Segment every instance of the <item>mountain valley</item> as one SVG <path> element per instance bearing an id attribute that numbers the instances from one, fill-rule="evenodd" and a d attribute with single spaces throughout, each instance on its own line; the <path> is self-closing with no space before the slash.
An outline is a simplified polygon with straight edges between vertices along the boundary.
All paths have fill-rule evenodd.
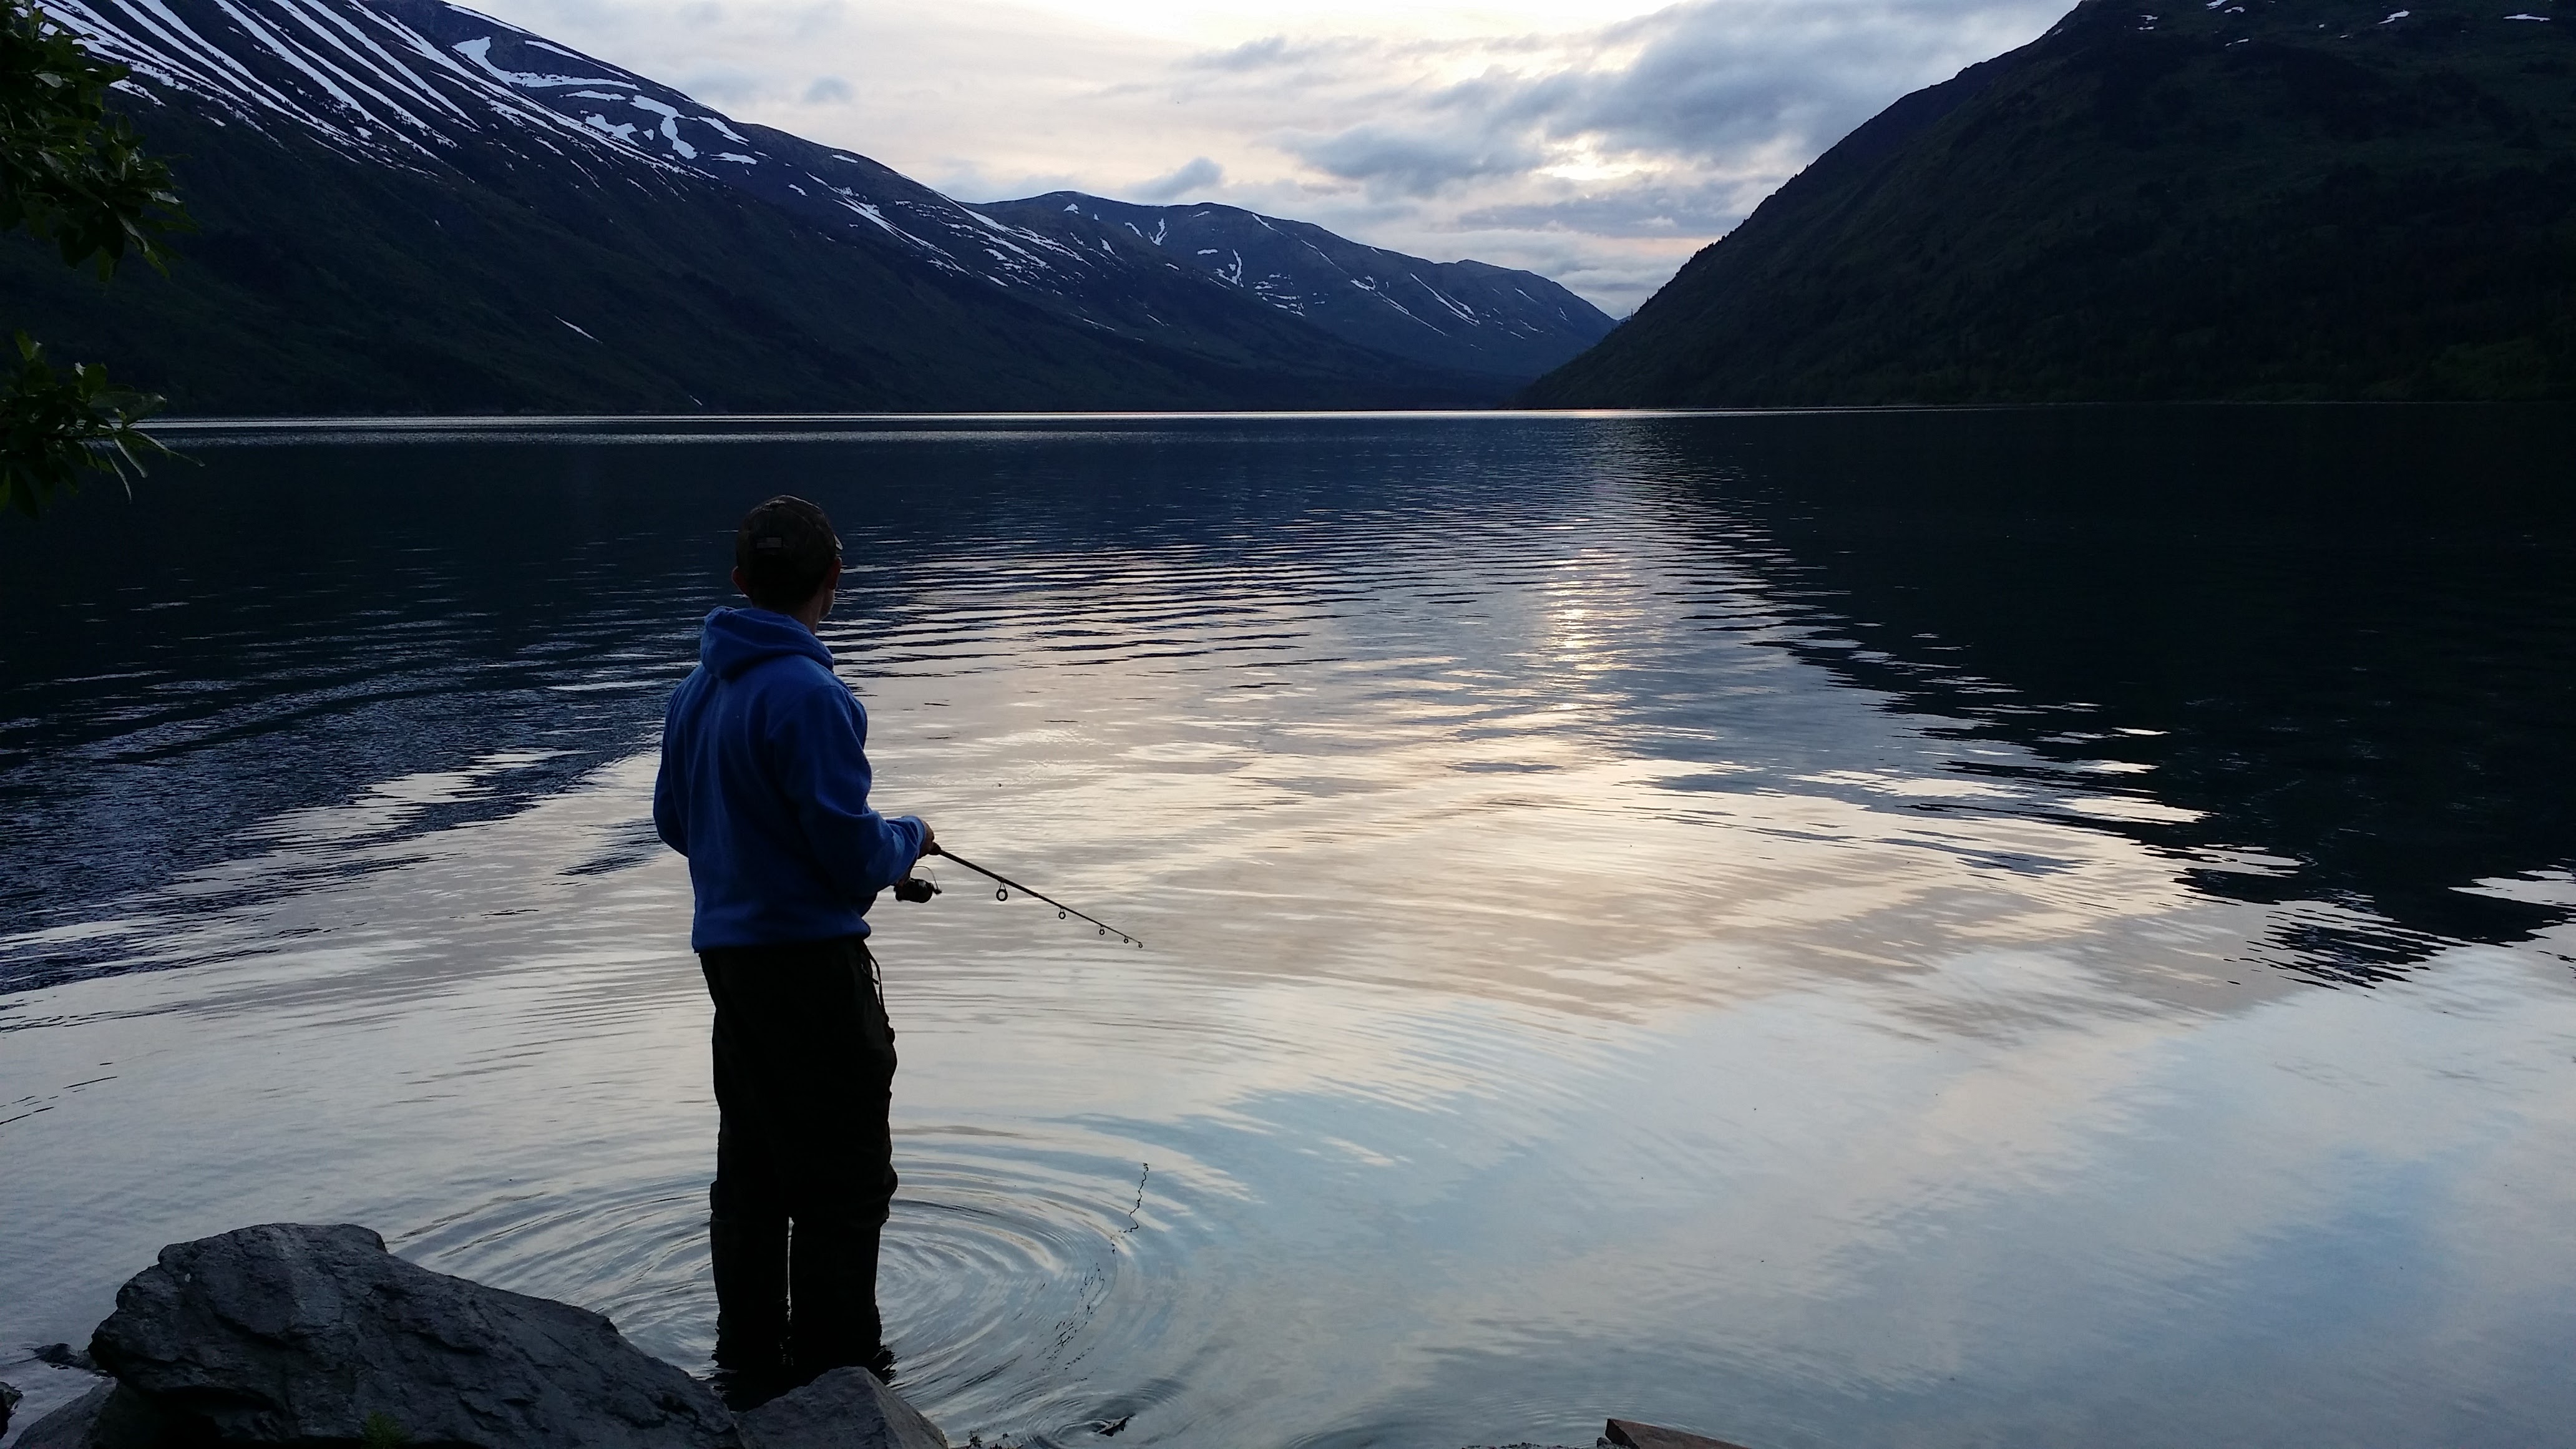
<path id="1" fill-rule="evenodd" d="M 968 207 L 858 154 L 725 117 L 670 88 L 441 0 L 63 0 L 51 8 L 99 54 L 130 67 L 129 108 L 150 146 L 173 161 L 198 231 L 179 237 L 169 277 L 130 267 L 110 285 L 65 270 L 24 237 L 0 247 L 15 325 L 197 414 L 1489 406 L 1609 330 L 1610 318 L 1542 278 L 1469 263 L 1437 265 L 1365 248 L 1307 226 L 1298 235 L 1365 266 L 1328 278 L 1353 304 L 1277 298 L 1110 223 L 1024 225 L 1024 205 Z M 1388 311 L 1368 267 L 1415 313 L 1438 321 L 1337 325 L 1347 312 Z M 1459 277 L 1450 296 L 1425 295 L 1417 277 Z"/>

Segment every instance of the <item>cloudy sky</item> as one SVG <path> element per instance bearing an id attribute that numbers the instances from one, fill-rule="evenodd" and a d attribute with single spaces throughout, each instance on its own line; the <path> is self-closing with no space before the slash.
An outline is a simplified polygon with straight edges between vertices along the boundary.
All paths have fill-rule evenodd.
<path id="1" fill-rule="evenodd" d="M 1360 240 L 1446 261 L 1467 256 L 1541 271 L 1622 315 L 1821 150 L 1897 96 L 2038 36 L 2071 0 L 1695 0 L 1658 6 L 1624 0 L 1275 0 L 1266 4 L 1175 0 L 468 0 L 478 8 L 667 83 L 733 114 L 866 154 L 964 200 L 986 202 L 1067 187 L 1133 201 L 1220 201 L 1319 223 Z"/>

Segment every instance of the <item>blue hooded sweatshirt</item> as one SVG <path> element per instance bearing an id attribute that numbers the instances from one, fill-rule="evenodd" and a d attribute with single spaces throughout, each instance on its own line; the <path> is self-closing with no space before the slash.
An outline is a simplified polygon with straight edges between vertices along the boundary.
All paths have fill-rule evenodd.
<path id="1" fill-rule="evenodd" d="M 829 650 L 794 618 L 758 608 L 715 608 L 703 622 L 700 663 L 676 692 L 667 710 L 653 818 L 661 840 L 688 858 L 695 897 L 692 949 L 799 943 L 868 934 L 864 914 L 879 891 L 905 877 L 919 856 L 927 827 L 916 817 L 885 818 L 869 808 L 864 711 L 833 672 Z"/>

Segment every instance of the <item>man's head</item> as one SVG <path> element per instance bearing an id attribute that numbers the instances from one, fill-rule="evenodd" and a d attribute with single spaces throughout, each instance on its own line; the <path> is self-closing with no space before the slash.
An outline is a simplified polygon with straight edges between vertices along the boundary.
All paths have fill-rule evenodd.
<path id="1" fill-rule="evenodd" d="M 840 544 L 825 513 L 814 503 L 789 495 L 778 495 L 747 512 L 738 529 L 733 583 L 756 607 L 801 617 L 824 590 L 836 583 L 840 570 Z"/>

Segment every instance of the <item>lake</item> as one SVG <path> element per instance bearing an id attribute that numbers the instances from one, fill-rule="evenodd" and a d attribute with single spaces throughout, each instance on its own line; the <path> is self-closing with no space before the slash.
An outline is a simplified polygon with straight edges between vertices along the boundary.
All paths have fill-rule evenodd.
<path id="1" fill-rule="evenodd" d="M 2556 410 L 2316 407 L 1826 414 L 823 419 L 189 427 L 171 435 L 195 459 L 0 535 L 0 1374 L 47 1407 L 81 1387 L 31 1350 L 86 1334 L 161 1245 L 263 1220 L 361 1221 L 430 1267 L 602 1310 L 646 1349 L 703 1370 L 714 1328 L 702 1230 L 715 1127 L 685 871 L 646 820 L 660 714 L 724 585 L 734 519 L 777 490 L 824 503 L 859 567 L 824 635 L 870 712 L 880 805 L 929 817 L 954 848 L 1145 939 L 1140 951 L 948 865 L 939 900 L 873 912 L 902 1063 L 883 1294 L 901 1385 L 955 1440 L 1257 1448 L 1589 1443 L 1614 1413 L 1779 1449 L 1812 1445 L 2576 1445 L 2576 490 L 2576 421 Z"/>

